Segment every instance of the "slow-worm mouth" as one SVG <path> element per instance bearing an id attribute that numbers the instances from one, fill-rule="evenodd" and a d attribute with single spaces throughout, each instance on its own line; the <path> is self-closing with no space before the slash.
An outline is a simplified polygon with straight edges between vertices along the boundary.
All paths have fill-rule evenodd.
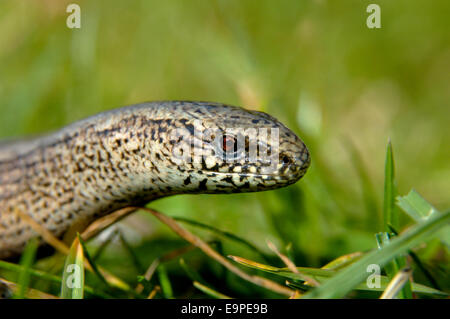
<path id="1" fill-rule="evenodd" d="M 222 172 L 210 171 L 209 173 L 225 177 L 234 176 L 253 178 L 256 178 L 264 180 L 287 181 L 295 181 L 302 177 L 306 173 L 306 169 L 302 169 L 299 167 L 298 169 L 287 174 L 278 174 L 274 173 L 272 174 L 268 174 L 240 172 L 241 173 L 233 172 Z"/>

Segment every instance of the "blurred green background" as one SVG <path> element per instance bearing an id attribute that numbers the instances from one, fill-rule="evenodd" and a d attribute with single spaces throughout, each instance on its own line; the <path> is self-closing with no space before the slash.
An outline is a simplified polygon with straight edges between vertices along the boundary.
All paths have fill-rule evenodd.
<path id="1" fill-rule="evenodd" d="M 376 1 L 381 7 L 381 29 L 368 29 L 366 7 L 375 1 L 203 1 L 75 1 L 81 6 L 81 29 L 66 28 L 66 6 L 74 1 L 1 1 L 0 5 L 0 138 L 13 137 L 43 133 L 104 110 L 145 101 L 178 99 L 216 101 L 268 112 L 282 121 L 303 139 L 311 151 L 312 167 L 300 182 L 288 188 L 264 193 L 227 195 L 200 195 L 180 196 L 160 200 L 149 205 L 173 216 L 184 216 L 229 231 L 250 241 L 268 253 L 265 240 L 270 239 L 282 248 L 291 242 L 296 265 L 318 267 L 342 254 L 375 248 L 374 233 L 382 230 L 382 202 L 385 150 L 389 137 L 393 143 L 399 194 L 405 194 L 413 187 L 440 210 L 450 208 L 450 124 L 450 2 L 446 0 L 426 1 Z M 139 256 L 145 269 L 152 260 L 180 243 L 176 236 L 151 218 L 140 214 L 125 221 L 119 226 L 125 237 L 141 252 Z M 244 247 L 224 241 L 224 252 L 258 260 L 258 255 Z M 129 258 L 122 258 L 115 271 L 130 277 Z M 115 251 L 104 258 L 127 256 L 118 242 L 110 247 Z M 195 230 L 206 239 L 214 236 Z"/>

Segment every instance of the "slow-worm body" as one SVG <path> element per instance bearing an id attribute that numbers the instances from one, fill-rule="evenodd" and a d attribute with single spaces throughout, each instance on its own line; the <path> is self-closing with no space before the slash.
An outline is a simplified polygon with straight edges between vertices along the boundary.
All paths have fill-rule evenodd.
<path id="1" fill-rule="evenodd" d="M 304 175 L 310 163 L 309 153 L 303 142 L 292 131 L 268 114 L 216 103 L 200 102 L 168 101 L 138 104 L 98 114 L 70 125 L 51 134 L 33 139 L 0 143 L 0 259 L 20 254 L 29 239 L 38 234 L 17 213 L 17 209 L 28 215 L 59 238 L 75 223 L 89 222 L 123 207 L 145 204 L 155 199 L 171 195 L 190 193 L 227 193 L 260 191 L 278 188 L 294 183 Z"/>

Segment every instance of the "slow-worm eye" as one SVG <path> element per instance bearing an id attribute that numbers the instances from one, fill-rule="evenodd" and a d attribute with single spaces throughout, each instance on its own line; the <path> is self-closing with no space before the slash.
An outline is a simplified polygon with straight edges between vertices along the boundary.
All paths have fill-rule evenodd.
<path id="1" fill-rule="evenodd" d="M 230 154 L 236 153 L 237 151 L 237 141 L 235 137 L 231 135 L 224 135 L 223 138 L 222 145 L 222 149 L 225 153 Z"/>

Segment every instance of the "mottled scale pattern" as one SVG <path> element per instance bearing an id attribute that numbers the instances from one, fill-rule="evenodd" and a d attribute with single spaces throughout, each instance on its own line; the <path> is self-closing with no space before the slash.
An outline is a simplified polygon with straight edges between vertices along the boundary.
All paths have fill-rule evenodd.
<path id="1" fill-rule="evenodd" d="M 289 129 L 268 114 L 216 103 L 204 102 L 170 101 L 146 103 L 125 107 L 102 113 L 77 122 L 51 134 L 33 139 L 0 143 L 0 259 L 20 254 L 29 239 L 38 234 L 17 214 L 17 210 L 27 214 L 58 237 L 62 237 L 73 224 L 85 224 L 122 207 L 145 204 L 155 199 L 171 195 L 187 193 L 227 193 L 260 191 L 278 188 L 294 183 L 304 175 L 310 163 L 309 153 L 303 142 Z M 226 135 L 228 128 L 246 129 L 277 128 L 279 132 L 279 160 L 274 171 L 268 173 L 264 170 L 268 163 L 258 159 L 249 162 L 245 156 L 232 162 L 225 160 L 224 155 L 214 151 L 213 136 L 199 136 L 195 133 L 213 129 Z M 188 154 L 198 160 L 182 161 L 176 160 L 173 155 L 184 143 L 189 143 Z M 269 137 L 261 136 L 256 133 L 245 141 L 255 140 L 261 148 L 271 149 Z M 182 132 L 183 140 L 176 137 L 175 132 Z"/>

